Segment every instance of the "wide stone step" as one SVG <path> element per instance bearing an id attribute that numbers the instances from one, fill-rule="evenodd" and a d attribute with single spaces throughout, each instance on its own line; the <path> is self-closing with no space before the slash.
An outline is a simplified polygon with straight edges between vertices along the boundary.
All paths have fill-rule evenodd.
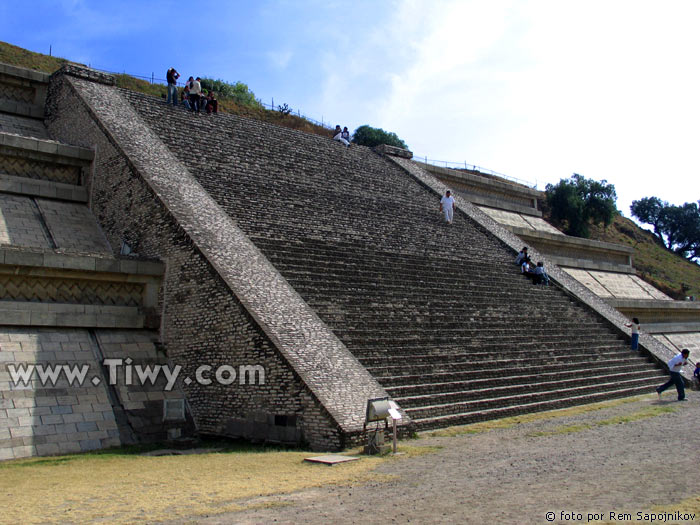
<path id="1" fill-rule="evenodd" d="M 599 369 L 564 371 L 554 373 L 527 375 L 504 375 L 498 378 L 486 378 L 470 380 L 457 380 L 440 383 L 421 383 L 408 385 L 390 386 L 380 382 L 392 398 L 402 399 L 405 406 L 413 407 L 422 406 L 436 402 L 454 402 L 492 397 L 497 397 L 502 393 L 534 392 L 547 390 L 557 385 L 563 388 L 593 384 L 598 384 L 602 380 L 614 380 L 615 378 L 640 379 L 652 377 L 660 379 L 665 375 L 659 370 L 650 369 L 645 366 L 639 370 L 629 370 L 622 367 Z M 625 371 L 617 374 L 602 374 L 609 370 Z"/>
<path id="2" fill-rule="evenodd" d="M 338 333 L 338 337 L 342 340 L 355 352 L 362 354 L 364 350 L 381 351 L 391 351 L 404 347 L 410 348 L 421 347 L 438 347 L 443 344 L 450 347 L 477 348 L 490 343 L 503 351 L 509 351 L 518 347 L 519 342 L 525 339 L 525 334 L 506 337 L 496 331 L 491 334 L 477 333 L 473 337 L 465 333 L 462 338 L 448 333 L 443 334 L 439 333 L 430 335 L 418 333 L 412 336 L 396 337 L 391 334 L 383 334 L 367 335 L 361 338 L 354 338 L 344 333 Z M 564 348 L 573 341 L 580 343 L 588 340 L 592 343 L 614 345 L 620 346 L 621 341 L 614 335 L 609 333 L 599 334 L 584 333 L 578 334 L 562 334 L 555 331 L 547 334 L 538 334 L 532 333 L 527 336 L 531 338 L 533 343 L 538 344 L 540 348 Z"/>
<path id="3" fill-rule="evenodd" d="M 646 392 L 652 392 L 654 387 L 659 381 L 658 377 L 646 377 L 637 379 L 617 380 L 564 388 L 559 384 L 552 384 L 549 390 L 525 391 L 512 395 L 486 397 L 469 401 L 462 401 L 441 403 L 437 402 L 415 407 L 411 407 L 411 401 L 398 398 L 396 399 L 399 404 L 412 419 L 460 414 L 466 412 L 504 407 L 529 403 L 552 401 L 562 398 L 594 395 L 609 391 L 624 390 L 634 390 L 640 388 L 644 388 Z"/>
<path id="4" fill-rule="evenodd" d="M 312 278 L 318 275 L 341 276 L 353 275 L 356 279 L 369 278 L 382 273 L 389 275 L 407 275 L 429 283 L 439 283 L 448 280 L 461 280 L 478 283 L 488 283 L 495 279 L 504 279 L 504 282 L 522 282 L 523 276 L 514 265 L 512 269 L 509 263 L 494 261 L 477 275 L 465 270 L 465 266 L 472 263 L 466 259 L 457 265 L 451 265 L 445 262 L 422 258 L 412 261 L 412 254 L 406 253 L 402 262 L 398 255 L 376 253 L 365 256 L 354 253 L 329 255 L 317 260 L 301 253 L 297 254 L 271 249 L 264 251 L 270 260 L 284 270 L 302 278 Z"/>
<path id="5" fill-rule="evenodd" d="M 594 330 L 603 331 L 601 326 L 593 323 L 589 324 L 573 325 L 564 323 L 558 324 L 538 324 L 516 323 L 505 320 L 498 325 L 490 324 L 483 324 L 476 320 L 471 322 L 464 322 L 453 326 L 427 322 L 421 323 L 417 322 L 410 325 L 395 323 L 372 327 L 362 327 L 348 326 L 340 323 L 336 326 L 332 326 L 335 333 L 351 340 L 373 339 L 384 334 L 399 341 L 416 339 L 423 340 L 440 340 L 445 342 L 462 340 L 466 338 L 483 338 L 487 339 L 500 337 L 505 340 L 512 339 L 518 341 L 523 339 L 523 333 L 534 334 L 545 337 L 562 335 L 562 330 L 566 330 L 566 335 L 573 339 L 590 334 Z M 613 334 L 604 332 L 600 335 L 617 338 Z"/>
<path id="6" fill-rule="evenodd" d="M 412 298 L 417 297 L 432 298 L 433 301 L 440 301 L 440 290 L 445 288 L 447 281 L 440 287 L 418 285 L 409 281 L 401 282 L 386 282 L 380 278 L 372 282 L 366 282 L 360 283 L 354 280 L 330 280 L 323 278 L 313 281 L 298 281 L 282 272 L 285 277 L 300 293 L 305 292 L 315 295 L 335 294 L 342 291 L 343 295 L 352 294 L 361 294 L 370 297 L 379 297 L 383 296 Z M 544 305 L 565 304 L 567 302 L 554 293 L 547 293 L 550 287 L 533 285 L 530 281 L 526 281 L 527 288 L 517 287 L 509 288 L 490 285 L 469 284 L 450 286 L 450 296 L 454 298 L 478 296 L 482 302 L 495 302 L 499 300 L 516 301 L 530 301 L 537 300 Z"/>
<path id="7" fill-rule="evenodd" d="M 446 333 L 458 339 L 471 335 L 484 335 L 488 338 L 501 335 L 505 338 L 516 337 L 522 339 L 522 333 L 537 334 L 551 333 L 558 334 L 565 332 L 570 333 L 573 338 L 591 331 L 603 333 L 608 329 L 603 324 L 589 323 L 577 323 L 575 319 L 568 320 L 564 319 L 550 322 L 546 320 L 528 320 L 528 322 L 512 322 L 509 318 L 501 319 L 497 322 L 483 322 L 479 319 L 467 319 L 460 322 L 443 322 L 431 318 L 413 321 L 373 323 L 364 324 L 362 319 L 352 323 L 326 318 L 319 315 L 337 334 L 343 334 L 352 339 L 361 339 L 366 336 L 371 337 L 378 333 L 390 333 L 400 338 L 420 333 L 422 337 L 431 337 L 437 333 Z"/>
<path id="8" fill-rule="evenodd" d="M 422 431 L 472 423 L 524 414 L 558 409 L 644 394 L 652 392 L 653 384 L 643 384 L 632 387 L 613 389 L 595 393 L 578 395 L 564 392 L 559 398 L 551 400 L 534 401 L 517 403 L 516 401 L 509 405 L 490 408 L 484 408 L 464 411 L 456 414 L 438 415 L 432 415 L 421 417 L 412 416 L 412 421 L 416 430 Z"/>
<path id="9" fill-rule="evenodd" d="M 410 303 L 401 298 L 394 299 L 386 297 L 382 300 L 366 300 L 363 304 L 355 296 L 346 302 L 334 301 L 326 297 L 313 297 L 312 305 L 318 314 L 330 318 L 336 317 L 349 322 L 359 319 L 363 322 L 367 321 L 366 317 L 374 317 L 379 315 L 378 323 L 384 320 L 388 322 L 399 321 L 413 322 L 431 318 L 448 322 L 476 318 L 482 319 L 486 322 L 502 322 L 504 316 L 497 308 L 482 309 L 483 305 L 498 306 L 502 312 L 510 312 L 516 305 L 491 303 L 488 298 L 484 298 L 482 303 L 476 303 L 473 298 L 464 296 L 463 301 L 446 304 L 436 300 Z M 596 322 L 606 324 L 599 317 L 587 314 L 585 310 L 571 302 L 557 301 L 551 303 L 548 299 L 546 309 L 533 308 L 524 314 L 521 307 L 519 318 L 524 320 L 541 318 L 553 320 L 573 318 L 588 322 Z"/>
<path id="10" fill-rule="evenodd" d="M 520 275 L 520 270 L 513 262 L 515 258 L 504 252 L 500 257 L 490 244 L 480 249 L 474 248 L 468 252 L 456 254 L 454 258 L 431 255 L 424 250 L 417 252 L 406 249 L 399 251 L 380 250 L 375 246 L 367 247 L 335 239 L 331 242 L 326 241 L 323 245 L 318 244 L 314 245 L 312 240 L 305 239 L 293 245 L 288 239 L 278 240 L 263 239 L 253 234 L 251 239 L 274 259 L 285 261 L 302 261 L 313 267 L 342 270 L 348 268 L 355 268 L 359 271 L 371 271 L 377 261 L 381 260 L 393 263 L 391 267 L 402 270 L 431 269 L 443 269 L 451 275 L 471 274 L 468 263 L 478 263 L 483 265 L 478 271 L 488 274 L 496 269 L 509 275 Z M 482 264 L 484 260 L 489 260 L 489 265 Z"/>
<path id="11" fill-rule="evenodd" d="M 425 283 L 405 274 L 377 275 L 373 279 L 359 280 L 350 275 L 345 277 L 337 276 L 318 275 L 312 279 L 299 279 L 282 268 L 277 268 L 295 288 L 322 291 L 350 291 L 354 293 L 367 291 L 376 294 L 392 294 L 396 293 L 400 296 L 432 296 L 436 300 L 445 295 L 442 290 L 449 290 L 450 297 L 459 297 L 476 294 L 496 298 L 514 299 L 519 298 L 523 299 L 533 297 L 546 298 L 550 301 L 565 303 L 569 301 L 551 286 L 535 285 L 529 280 L 518 277 L 518 282 L 509 284 L 498 276 L 499 284 L 487 282 L 470 282 L 447 277 L 440 283 Z"/>
<path id="12" fill-rule="evenodd" d="M 499 314 L 492 312 L 480 312 L 475 309 L 462 309 L 461 313 L 457 315 L 441 312 L 431 312 L 389 311 L 388 315 L 380 316 L 381 309 L 373 310 L 366 309 L 362 312 L 357 312 L 353 314 L 329 313 L 329 309 L 315 308 L 316 313 L 330 326 L 351 330 L 360 327 L 369 330 L 394 330 L 409 329 L 415 325 L 451 330 L 475 325 L 487 328 L 492 328 L 509 324 L 513 324 L 509 315 Z M 535 314 L 517 320 L 517 326 L 523 328 L 547 326 L 563 329 L 581 325 L 582 322 L 596 330 L 609 328 L 605 322 L 594 318 L 583 321 L 577 312 L 573 311 L 552 317 L 550 313 L 540 311 Z"/>
<path id="13" fill-rule="evenodd" d="M 302 285 L 292 282 L 291 284 L 300 295 L 309 297 L 310 302 L 322 301 L 326 305 L 328 298 L 332 298 L 338 306 L 360 306 L 364 304 L 370 307 L 384 303 L 390 298 L 392 306 L 388 308 L 401 310 L 415 308 L 435 306 L 442 309 L 469 307 L 473 308 L 480 307 L 489 308 L 495 311 L 507 311 L 518 312 L 519 317 L 527 314 L 520 305 L 525 304 L 534 310 L 541 309 L 548 309 L 566 305 L 560 302 L 552 303 L 548 297 L 538 297 L 536 293 L 531 293 L 515 290 L 507 294 L 465 294 L 461 296 L 452 296 L 448 299 L 443 300 L 436 294 L 414 292 L 409 288 L 390 292 L 384 289 L 358 288 L 346 284 L 340 283 L 332 287 L 325 287 L 310 285 Z"/>
<path id="14" fill-rule="evenodd" d="M 523 375 L 530 370 L 567 370 L 579 368 L 600 368 L 623 366 L 654 369 L 654 365 L 649 363 L 646 356 L 627 356 L 627 352 L 609 351 L 595 354 L 584 354 L 558 355 L 544 354 L 537 356 L 522 353 L 512 356 L 482 356 L 477 360 L 467 360 L 447 358 L 443 361 L 430 362 L 407 359 L 390 361 L 372 366 L 368 366 L 367 370 L 379 381 L 384 381 L 384 378 L 394 378 L 394 383 L 402 384 L 415 382 L 442 381 L 488 377 L 499 377 L 509 374 L 508 370 L 519 369 Z"/>
<path id="15" fill-rule="evenodd" d="M 599 373 L 600 369 L 614 369 L 631 368 L 634 363 L 645 364 L 646 360 L 640 356 L 629 357 L 616 354 L 604 359 L 590 359 L 579 361 L 562 361 L 540 365 L 529 365 L 523 362 L 518 366 L 514 366 L 509 360 L 505 366 L 480 369 L 471 368 L 469 363 L 442 366 L 439 364 L 434 367 L 428 365 L 408 366 L 400 368 L 383 368 L 368 369 L 372 374 L 385 388 L 481 380 L 486 379 L 499 381 L 503 378 L 526 377 L 530 379 L 552 377 L 574 377 L 579 374 L 586 375 L 594 375 Z"/>
<path id="16" fill-rule="evenodd" d="M 381 347 L 360 348 L 355 345 L 349 345 L 350 349 L 357 358 L 368 366 L 388 366 L 397 362 L 416 364 L 453 363 L 459 361 L 477 363 L 481 360 L 522 359 L 554 359 L 565 358 L 569 354 L 572 358 L 582 355 L 589 355 L 593 357 L 604 354 L 626 352 L 630 348 L 620 344 L 582 343 L 563 345 L 556 345 L 545 342 L 539 342 L 528 346 L 504 345 L 494 342 L 490 344 L 475 344 L 471 346 L 464 345 L 446 348 L 443 352 L 439 352 L 439 347 L 427 345 L 421 346 L 417 345 L 404 347 Z"/>
<path id="17" fill-rule="evenodd" d="M 589 359 L 599 360 L 612 356 L 628 354 L 629 348 L 609 345 L 607 346 L 585 347 L 581 346 L 572 349 L 558 347 L 532 348 L 525 350 L 506 348 L 495 348 L 489 351 L 476 347 L 472 349 L 464 348 L 455 352 L 442 354 L 436 353 L 426 354 L 426 349 L 416 349 L 414 353 L 400 352 L 369 353 L 362 355 L 354 351 L 354 356 L 370 370 L 380 369 L 384 370 L 450 370 L 459 367 L 468 370 L 482 370 L 500 366 L 506 366 L 512 361 L 514 365 L 534 366 L 540 364 L 559 362 L 578 361 Z M 396 375 L 389 372 L 380 375 Z M 428 367 L 423 369 L 419 367 Z"/>

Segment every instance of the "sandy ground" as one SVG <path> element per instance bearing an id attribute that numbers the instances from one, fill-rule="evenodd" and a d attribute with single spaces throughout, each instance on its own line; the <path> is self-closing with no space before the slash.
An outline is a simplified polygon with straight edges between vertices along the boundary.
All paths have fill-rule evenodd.
<path id="1" fill-rule="evenodd" d="M 661 401 L 651 396 L 635 402 L 578 415 L 520 424 L 513 428 L 449 437 L 422 436 L 410 445 L 444 447 L 435 453 L 390 461 L 382 465 L 376 472 L 395 476 L 393 480 L 349 487 L 328 487 L 246 502 L 251 508 L 241 512 L 189 520 L 184 523 L 219 524 L 303 523 L 308 524 L 426 523 L 528 524 L 589 522 L 589 513 L 603 513 L 606 521 L 610 520 L 610 512 L 632 514 L 632 523 L 636 523 L 636 513 L 647 511 L 658 505 L 669 505 L 700 495 L 698 472 L 700 453 L 700 392 L 688 392 L 689 402 L 675 402 L 675 392 L 668 391 Z M 674 407 L 675 411 L 636 421 L 603 425 L 620 416 L 647 412 L 653 407 Z M 583 429 L 561 432 L 562 426 L 583 425 Z M 689 523 L 685 521 L 657 521 L 653 523 Z M 554 521 L 547 520 L 547 512 L 554 512 Z M 546 431 L 559 431 L 549 435 L 534 435 Z M 696 516 L 692 523 L 700 523 L 700 516 Z"/>

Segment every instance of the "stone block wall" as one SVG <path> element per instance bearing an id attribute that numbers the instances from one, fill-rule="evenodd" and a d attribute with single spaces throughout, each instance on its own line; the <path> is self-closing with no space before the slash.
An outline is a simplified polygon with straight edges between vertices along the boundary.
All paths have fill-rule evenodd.
<path id="1" fill-rule="evenodd" d="M 100 366 L 95 356 L 92 340 L 88 330 L 20 327 L 1 327 L 0 332 L 0 424 L 0 459 L 12 459 L 30 456 L 72 453 L 121 445 L 122 441 Z M 82 386 L 70 385 L 63 375 L 53 384 L 41 385 L 34 379 L 25 385 L 13 383 L 8 365 L 55 365 L 59 363 L 71 366 L 89 366 L 88 379 Z M 89 380 L 99 376 L 100 384 L 95 385 Z"/>

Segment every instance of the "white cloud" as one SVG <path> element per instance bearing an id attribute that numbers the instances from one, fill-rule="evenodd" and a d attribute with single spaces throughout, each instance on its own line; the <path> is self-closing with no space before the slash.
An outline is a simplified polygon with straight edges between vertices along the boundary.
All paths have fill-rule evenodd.
<path id="1" fill-rule="evenodd" d="M 396 39 L 395 44 L 415 51 L 403 68 L 390 73 L 387 91 L 372 100 L 374 108 L 364 107 L 376 122 L 385 122 L 419 154 L 445 160 L 462 160 L 540 183 L 555 182 L 576 172 L 595 179 L 605 178 L 617 186 L 625 214 L 630 200 L 655 193 L 666 199 L 697 200 L 700 196 L 700 184 L 697 179 L 698 163 L 693 152 L 698 145 L 700 112 L 697 96 L 700 79 L 694 62 L 700 39 L 694 25 L 700 5 L 690 2 L 664 4 L 641 2 L 552 2 L 534 1 L 526 3 L 442 2 L 434 4 L 410 3 L 409 17 L 422 16 L 425 29 Z"/>

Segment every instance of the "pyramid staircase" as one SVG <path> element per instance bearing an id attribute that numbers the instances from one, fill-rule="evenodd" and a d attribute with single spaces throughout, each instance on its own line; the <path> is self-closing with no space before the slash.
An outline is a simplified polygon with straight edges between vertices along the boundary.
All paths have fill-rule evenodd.
<path id="1" fill-rule="evenodd" d="M 438 198 L 397 166 L 364 147 L 345 148 L 331 140 L 227 114 L 194 115 L 181 108 L 173 108 L 144 95 L 121 90 L 142 118 L 329 327 L 412 419 L 418 429 L 427 429 L 650 392 L 665 377 L 661 369 L 646 356 L 631 352 L 622 335 L 608 321 L 558 287 L 533 286 L 513 264 L 514 254 L 479 224 L 460 214 L 450 228 L 441 223 L 437 210 Z"/>

